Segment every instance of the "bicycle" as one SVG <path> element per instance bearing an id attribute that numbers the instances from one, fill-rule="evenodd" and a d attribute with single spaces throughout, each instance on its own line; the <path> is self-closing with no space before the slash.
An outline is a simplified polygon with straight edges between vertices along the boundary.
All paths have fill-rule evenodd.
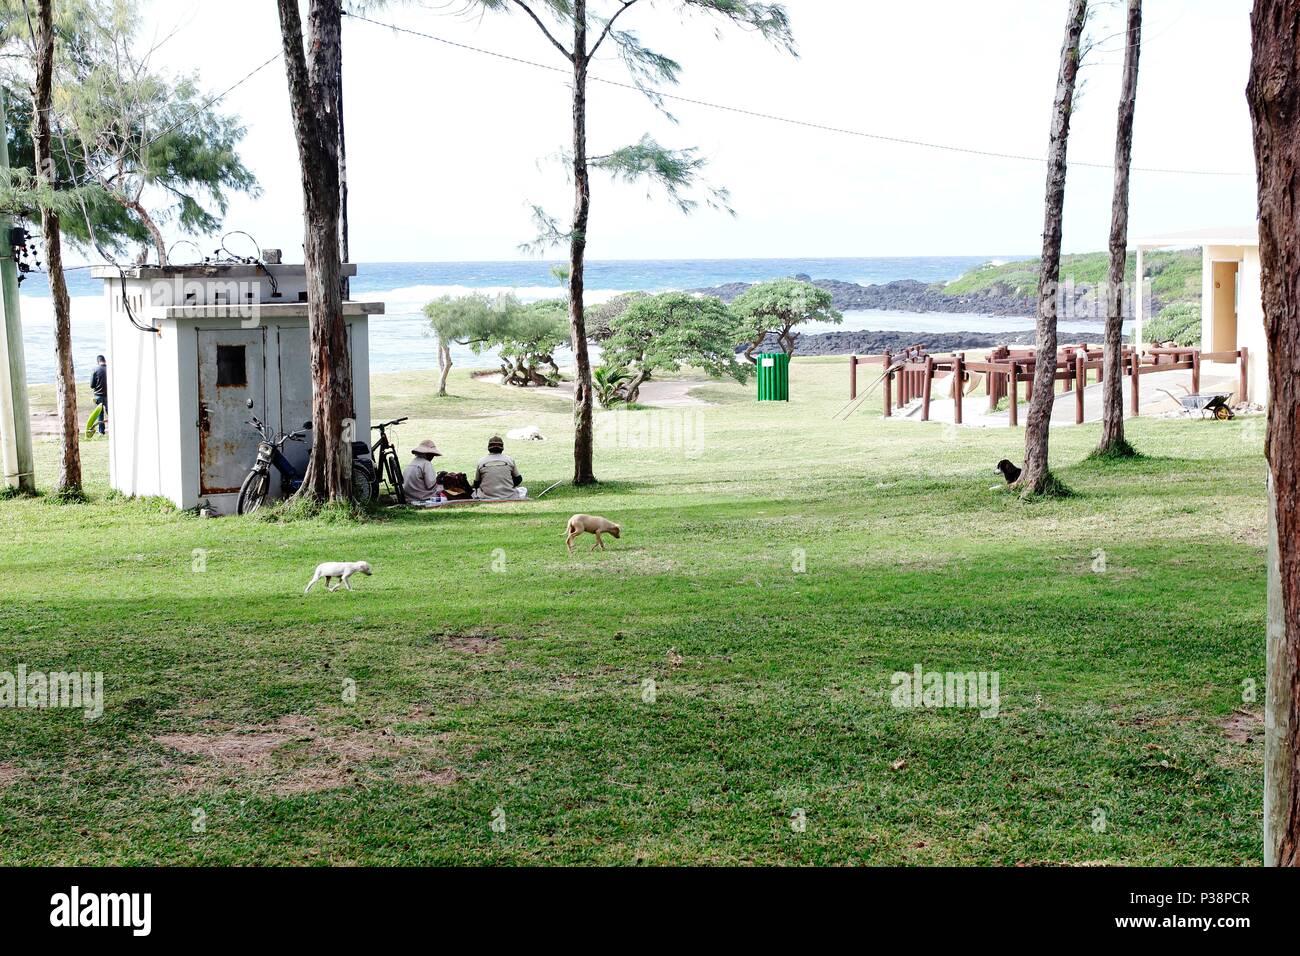
<path id="1" fill-rule="evenodd" d="M 388 437 L 387 429 L 407 421 L 406 417 L 372 426 L 372 431 L 379 430 L 379 438 L 370 449 L 375 466 L 378 479 L 373 488 L 372 498 L 377 499 L 380 493 L 382 483 L 386 482 L 391 486 L 394 497 L 398 504 L 406 504 L 403 488 L 402 470 L 396 449 Z"/>

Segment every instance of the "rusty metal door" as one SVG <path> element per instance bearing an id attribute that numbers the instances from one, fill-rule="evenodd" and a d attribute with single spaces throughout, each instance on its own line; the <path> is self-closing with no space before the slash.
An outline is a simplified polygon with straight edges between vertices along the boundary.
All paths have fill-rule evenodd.
<path id="1" fill-rule="evenodd" d="M 197 331 L 198 346 L 200 494 L 236 493 L 255 458 L 259 436 L 246 422 L 252 414 L 265 421 L 267 415 L 265 404 L 264 338 L 262 328 Z M 249 399 L 254 402 L 251 410 L 246 406 Z"/>

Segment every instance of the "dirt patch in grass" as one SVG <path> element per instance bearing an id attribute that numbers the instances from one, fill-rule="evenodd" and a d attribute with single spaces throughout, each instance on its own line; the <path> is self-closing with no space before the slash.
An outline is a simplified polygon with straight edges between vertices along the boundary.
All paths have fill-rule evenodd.
<path id="1" fill-rule="evenodd" d="M 0 762 L 0 791 L 5 790 L 23 776 L 22 771 L 15 765 Z"/>
<path id="2" fill-rule="evenodd" d="M 501 638 L 494 634 L 465 633 L 463 634 L 442 634 L 438 640 L 443 645 L 457 651 L 472 654 L 482 654 L 493 650 L 499 643 Z"/>
<path id="3" fill-rule="evenodd" d="M 1230 742 L 1241 744 L 1248 744 L 1261 739 L 1264 734 L 1264 723 L 1262 715 L 1248 710 L 1238 709 L 1228 716 L 1214 723 L 1223 731 Z"/>
<path id="4" fill-rule="evenodd" d="M 445 756 L 437 741 L 399 735 L 387 728 L 332 728 L 324 731 L 316 721 L 301 715 L 288 715 L 270 724 L 248 727 L 212 727 L 201 732 L 157 735 L 153 742 L 194 759 L 186 763 L 169 761 L 168 767 L 180 767 L 179 789 L 189 791 L 229 782 L 254 783 L 277 795 L 292 795 L 383 782 L 446 787 L 460 779 L 454 769 L 445 766 Z"/>

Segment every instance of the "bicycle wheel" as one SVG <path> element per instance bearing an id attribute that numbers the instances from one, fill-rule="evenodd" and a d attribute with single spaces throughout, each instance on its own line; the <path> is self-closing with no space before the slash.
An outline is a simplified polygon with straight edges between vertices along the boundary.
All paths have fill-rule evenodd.
<path id="1" fill-rule="evenodd" d="M 241 515 L 249 514 L 261 507 L 268 495 L 270 482 L 268 472 L 254 470 L 248 474 L 241 486 L 237 501 L 237 513 Z"/>
<path id="2" fill-rule="evenodd" d="M 391 452 L 384 457 L 384 467 L 387 479 L 393 490 L 394 497 L 398 504 L 406 504 L 401 471 L 396 454 Z"/>

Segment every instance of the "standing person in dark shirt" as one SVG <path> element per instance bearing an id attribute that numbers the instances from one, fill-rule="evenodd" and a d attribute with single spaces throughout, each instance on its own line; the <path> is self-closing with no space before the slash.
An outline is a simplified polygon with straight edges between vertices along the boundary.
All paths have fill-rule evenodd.
<path id="1" fill-rule="evenodd" d="M 102 406 L 102 411 L 97 426 L 99 434 L 105 434 L 108 409 L 108 377 L 106 361 L 104 355 L 98 355 L 96 367 L 91 376 L 90 386 L 96 404 Z"/>

